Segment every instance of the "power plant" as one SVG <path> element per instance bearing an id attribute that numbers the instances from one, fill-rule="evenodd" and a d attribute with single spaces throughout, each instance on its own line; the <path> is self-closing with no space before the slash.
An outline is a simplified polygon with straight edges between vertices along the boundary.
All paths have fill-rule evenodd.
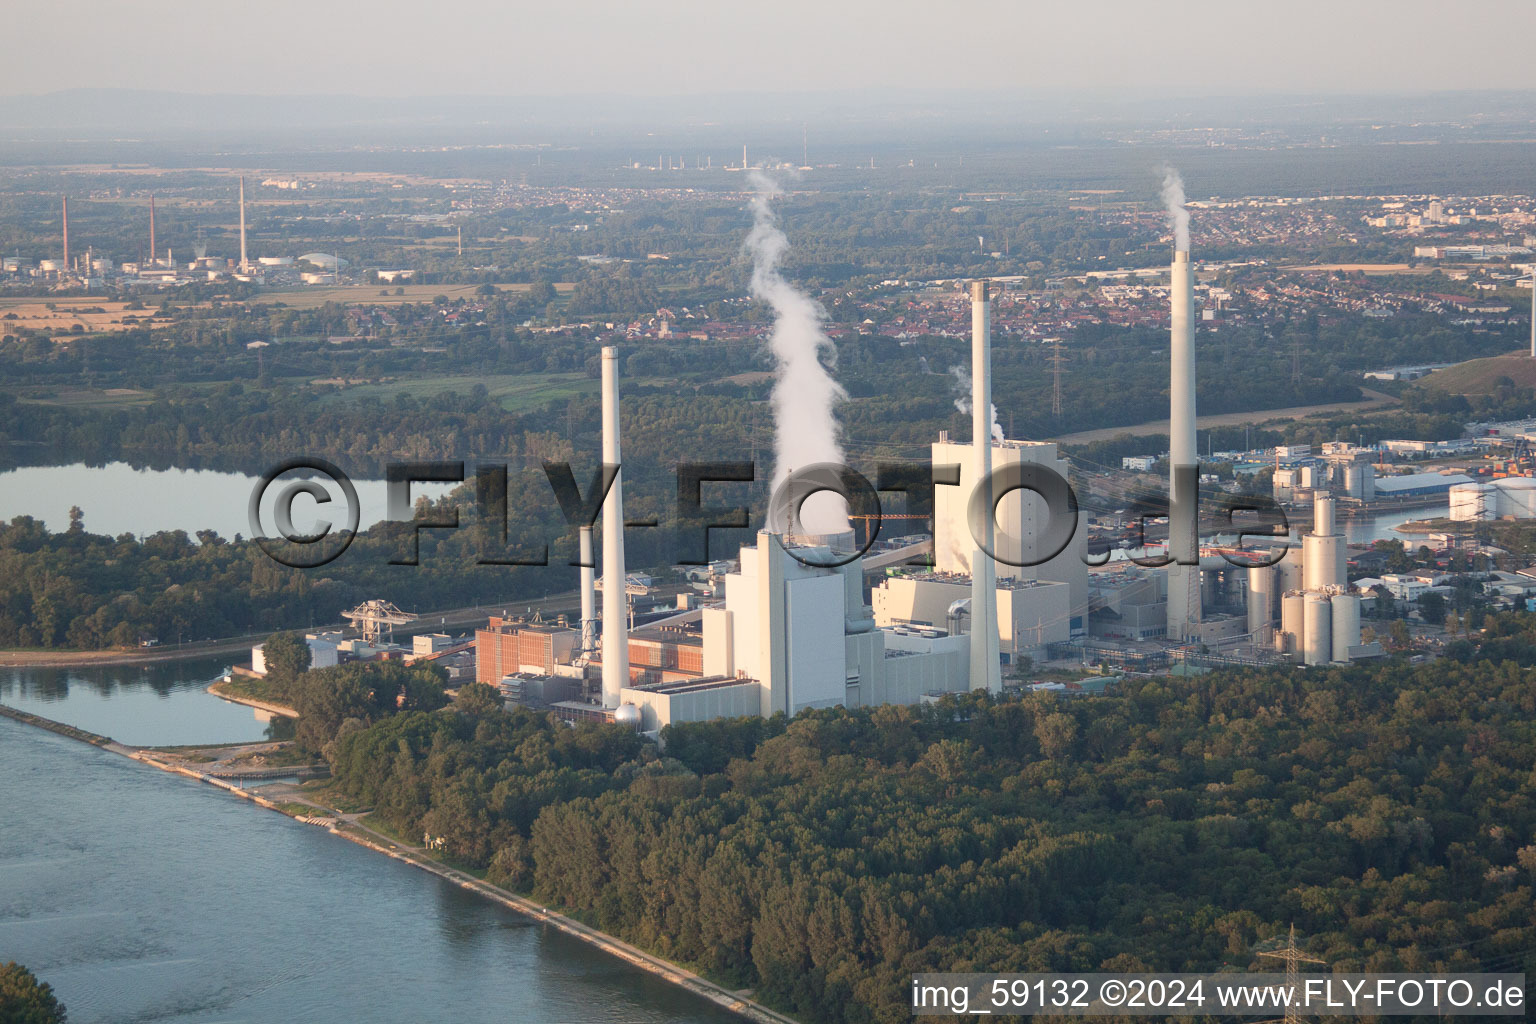
<path id="1" fill-rule="evenodd" d="M 1008 440 L 997 426 L 991 391 L 992 297 L 988 281 L 971 281 L 970 441 L 952 441 L 944 431 L 931 446 L 932 465 L 958 471 L 958 487 L 935 477 L 931 545 L 917 541 L 872 557 L 854 553 L 845 513 L 826 516 L 824 529 L 771 519 L 735 561 L 711 572 L 707 598 L 685 589 L 675 608 L 637 624 L 631 600 L 651 593 L 650 577 L 628 573 L 624 541 L 623 470 L 618 468 L 602 504 L 602 579 L 593 581 L 593 529 L 580 528 L 580 623 L 495 618 L 477 639 L 477 679 L 500 686 L 509 699 L 550 708 L 570 719 L 607 719 L 652 732 L 672 723 L 742 715 L 793 715 L 812 708 L 918 702 L 969 689 L 1001 694 L 1004 668 L 1084 651 L 1099 617 L 1182 654 L 1228 643 L 1317 666 L 1380 653 L 1360 640 L 1360 598 L 1347 584 L 1344 543 L 1329 493 L 1316 490 L 1313 528 L 1272 565 L 1244 569 L 1226 561 L 1220 548 L 1202 549 L 1198 526 L 1193 270 L 1180 186 L 1169 212 L 1177 227 L 1170 276 L 1170 483 L 1173 490 L 1165 571 L 1088 573 L 1086 525 L 1077 524 L 1057 549 L 1039 552 L 1051 515 L 1042 496 L 1012 482 L 1047 470 L 1066 480 L 1070 469 L 1053 442 Z M 760 186 L 749 249 L 756 259 L 752 294 L 772 305 L 777 318 L 770 346 L 780 370 L 774 395 L 776 486 L 790 467 L 841 458 L 832 408 L 844 396 L 816 355 L 827 342 L 810 304 L 775 269 L 787 245 L 767 209 L 768 189 Z M 601 355 L 603 464 L 621 467 L 618 351 L 606 346 Z M 925 549 L 933 554 L 931 570 L 893 570 Z M 1335 467 L 1347 482 L 1358 477 L 1352 452 L 1341 452 Z"/>

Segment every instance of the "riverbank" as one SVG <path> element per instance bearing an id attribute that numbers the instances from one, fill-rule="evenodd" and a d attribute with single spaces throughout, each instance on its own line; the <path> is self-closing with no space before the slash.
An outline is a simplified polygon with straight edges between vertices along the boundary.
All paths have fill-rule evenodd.
<path id="1" fill-rule="evenodd" d="M 360 815 L 348 815 L 317 805 L 276 800 L 172 760 L 157 751 L 123 745 L 106 737 L 0 704 L 1 716 L 116 753 L 166 772 L 182 775 L 216 787 L 242 799 L 310 825 L 322 827 L 337 836 L 420 869 L 571 936 L 757 1024 L 799 1024 L 794 1019 L 767 1008 L 675 964 L 655 956 L 575 920 L 399 844 L 353 820 Z M 330 810 L 335 816 L 302 813 L 306 810 Z"/>
<path id="2" fill-rule="evenodd" d="M 1345 411 L 1374 411 L 1396 404 L 1399 400 L 1389 395 L 1368 389 L 1361 389 L 1363 399 L 1351 402 L 1339 402 L 1236 413 L 1225 413 L 1197 416 L 1197 430 L 1228 426 L 1258 425 L 1273 422 L 1295 420 L 1321 414 Z M 1113 439 L 1122 435 L 1139 436 L 1169 433 L 1169 421 L 1164 419 L 1120 427 L 1090 429 L 1061 435 L 1051 439 L 1060 444 L 1082 444 Z"/>
<path id="3" fill-rule="evenodd" d="M 224 680 L 219 680 L 206 687 L 206 692 L 229 702 L 245 705 L 275 716 L 297 719 L 300 713 L 290 707 L 252 697 L 240 693 Z"/>
<path id="4" fill-rule="evenodd" d="M 251 647 L 265 641 L 271 632 L 199 642 L 147 648 L 96 650 L 22 650 L 0 651 L 0 667 L 55 668 L 143 665 L 238 653 L 248 654 Z M 486 622 L 491 614 L 518 608 L 548 612 L 573 609 L 579 601 L 579 594 L 573 590 L 534 600 L 512 600 L 504 604 L 480 605 L 419 613 L 416 620 L 395 630 L 396 635 L 403 638 L 418 633 L 470 628 Z M 355 630 L 351 623 L 333 623 L 294 628 L 302 632 Z"/>

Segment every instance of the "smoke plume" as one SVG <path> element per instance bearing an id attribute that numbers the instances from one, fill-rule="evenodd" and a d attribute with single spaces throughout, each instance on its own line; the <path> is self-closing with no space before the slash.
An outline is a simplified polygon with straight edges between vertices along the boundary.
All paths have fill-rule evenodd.
<path id="1" fill-rule="evenodd" d="M 968 416 L 972 410 L 972 380 L 968 370 L 962 365 L 958 364 L 950 367 L 950 372 L 956 380 L 954 405 L 959 412 Z M 1006 439 L 999 422 L 997 408 L 994 402 L 990 407 L 991 438 L 995 441 L 1000 442 Z"/>
<path id="2" fill-rule="evenodd" d="M 1161 197 L 1167 213 L 1170 227 L 1174 235 L 1175 247 L 1176 251 L 1188 252 L 1190 243 L 1189 238 L 1189 216 L 1186 206 L 1186 198 L 1182 178 L 1178 171 L 1169 165 L 1165 165 L 1159 170 L 1162 175 Z"/>
<path id="3" fill-rule="evenodd" d="M 756 193 L 751 202 L 754 222 L 744 246 L 753 260 L 750 295 L 772 307 L 775 320 L 768 342 L 776 363 L 776 381 L 770 398 L 775 422 L 773 486 L 777 488 L 793 469 L 820 463 L 843 463 L 844 455 L 839 440 L 840 430 L 833 410 L 847 396 L 843 388 L 832 378 L 821 358 L 824 353 L 833 361 L 837 351 L 821 326 L 826 314 L 820 305 L 785 281 L 778 267 L 789 247 L 788 238 L 777 225 L 771 202 L 782 193 L 776 182 L 757 170 L 750 175 Z M 808 498 L 801 508 L 799 530 L 815 534 L 839 533 L 849 529 L 846 504 L 840 496 L 825 491 Z M 772 523 L 769 528 L 783 530 L 788 524 Z"/>

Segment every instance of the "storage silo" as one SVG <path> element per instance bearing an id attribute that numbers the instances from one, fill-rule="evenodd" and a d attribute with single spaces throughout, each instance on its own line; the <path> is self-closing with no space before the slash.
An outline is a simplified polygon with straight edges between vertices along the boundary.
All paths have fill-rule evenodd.
<path id="1" fill-rule="evenodd" d="M 1324 535 L 1308 534 L 1303 537 L 1303 589 L 1310 591 L 1343 584 L 1344 580 L 1340 576 L 1340 567 L 1343 563 L 1344 551 L 1344 537 L 1337 535 Z"/>
<path id="2" fill-rule="evenodd" d="M 1472 482 L 1454 485 L 1449 490 L 1450 511 L 1449 516 L 1452 521 L 1463 522 L 1476 522 L 1495 518 L 1498 497 L 1494 485 L 1481 482 Z"/>
<path id="3" fill-rule="evenodd" d="M 1304 583 L 1303 560 L 1303 549 L 1300 545 L 1287 546 L 1283 558 L 1273 566 L 1277 576 L 1275 592 L 1280 595 L 1293 590 L 1300 590 Z"/>
<path id="4" fill-rule="evenodd" d="M 1281 628 L 1286 637 L 1282 653 L 1300 656 L 1305 635 L 1305 625 L 1304 612 L 1306 596 L 1302 591 L 1291 591 L 1284 594 L 1281 601 Z"/>
<path id="5" fill-rule="evenodd" d="M 1331 625 L 1331 634 L 1332 660 L 1336 662 L 1349 662 L 1349 649 L 1360 644 L 1361 622 L 1361 600 L 1359 595 L 1351 593 L 1338 593 L 1331 597 L 1332 620 Z"/>
<path id="6" fill-rule="evenodd" d="M 1274 566 L 1254 566 L 1247 570 L 1248 578 L 1247 627 L 1249 632 L 1254 635 L 1254 643 L 1267 642 L 1269 630 L 1273 623 L 1275 610 L 1275 584 L 1277 577 Z"/>
<path id="7" fill-rule="evenodd" d="M 1511 515 L 1517 518 L 1536 518 L 1536 480 L 1528 477 L 1510 477 L 1499 481 L 1496 485 L 1502 492 L 1499 506 L 1496 510 L 1496 515 Z"/>
<path id="8" fill-rule="evenodd" d="M 1332 622 L 1332 603 L 1327 593 L 1307 593 L 1304 598 L 1302 656 L 1303 663 L 1309 666 L 1327 664 L 1332 658 L 1331 626 Z"/>

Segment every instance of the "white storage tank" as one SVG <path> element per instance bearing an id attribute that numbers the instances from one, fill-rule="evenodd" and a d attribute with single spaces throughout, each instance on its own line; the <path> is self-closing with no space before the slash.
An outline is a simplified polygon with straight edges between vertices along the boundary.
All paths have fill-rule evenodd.
<path id="1" fill-rule="evenodd" d="M 1300 591 L 1292 591 L 1284 594 L 1281 603 L 1281 628 L 1287 637 L 1284 647 L 1283 653 L 1300 655 L 1305 634 L 1304 610 L 1306 595 Z"/>
<path id="2" fill-rule="evenodd" d="M 1303 562 L 1303 552 L 1300 545 L 1288 547 L 1283 558 L 1273 567 L 1277 575 L 1276 593 L 1283 594 L 1289 591 L 1302 589 L 1304 583 Z"/>
<path id="3" fill-rule="evenodd" d="M 1328 491 L 1317 491 L 1314 498 L 1314 525 L 1312 533 L 1321 536 L 1332 536 L 1335 532 L 1335 500 Z"/>
<path id="4" fill-rule="evenodd" d="M 1303 590 L 1321 590 L 1326 587 L 1344 584 L 1340 567 L 1344 565 L 1345 550 L 1344 537 L 1335 534 L 1323 536 L 1308 534 L 1303 537 L 1304 559 Z"/>
<path id="5" fill-rule="evenodd" d="M 1277 575 L 1273 566 L 1255 566 L 1248 569 L 1248 597 L 1247 628 L 1254 636 L 1255 642 L 1264 642 L 1269 628 L 1273 624 L 1275 605 L 1275 582 Z"/>
<path id="6" fill-rule="evenodd" d="M 1304 638 L 1302 644 L 1302 662 L 1308 666 L 1327 664 L 1332 658 L 1331 626 L 1332 622 L 1332 603 L 1327 593 L 1307 593 L 1305 597 L 1303 617 Z"/>
<path id="7" fill-rule="evenodd" d="M 1525 477 L 1511 477 L 1499 481 L 1496 485 L 1503 493 L 1496 513 L 1501 516 L 1510 515 L 1519 518 L 1536 518 L 1536 479 Z"/>
<path id="8" fill-rule="evenodd" d="M 1450 513 L 1451 520 L 1461 522 L 1473 522 L 1496 518 L 1497 504 L 1498 495 L 1492 483 L 1473 482 L 1454 485 L 1449 489 Z"/>
<path id="9" fill-rule="evenodd" d="M 1360 644 L 1361 622 L 1361 600 L 1359 595 L 1351 593 L 1334 594 L 1331 599 L 1332 613 L 1331 633 L 1332 657 L 1333 662 L 1349 662 L 1349 649 Z"/>

